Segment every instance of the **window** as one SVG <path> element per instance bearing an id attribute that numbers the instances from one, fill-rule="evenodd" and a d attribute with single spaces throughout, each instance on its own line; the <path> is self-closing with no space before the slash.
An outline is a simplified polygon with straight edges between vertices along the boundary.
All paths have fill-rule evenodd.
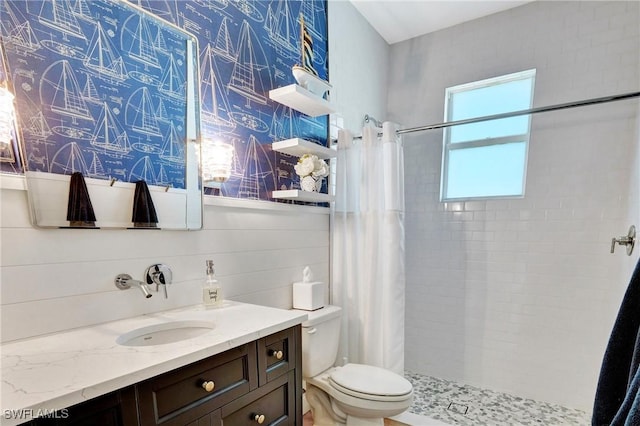
<path id="1" fill-rule="evenodd" d="M 524 196 L 524 190 L 530 123 L 530 114 L 513 117 L 455 126 L 445 128 L 441 188 L 441 200 Z M 447 88 L 445 100 L 445 121 L 449 122 L 522 110 L 530 109 L 532 105 L 535 69 L 499 77 Z"/>

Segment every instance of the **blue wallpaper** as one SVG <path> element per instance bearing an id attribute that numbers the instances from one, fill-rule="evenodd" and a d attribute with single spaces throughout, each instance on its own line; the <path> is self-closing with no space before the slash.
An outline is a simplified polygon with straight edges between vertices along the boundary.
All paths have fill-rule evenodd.
<path id="1" fill-rule="evenodd" d="M 68 0 L 28 1 L 4 0 L 2 6 L 2 32 L 5 43 L 9 68 L 14 83 L 24 139 L 27 169 L 68 174 L 78 170 L 91 177 L 132 181 L 144 179 L 151 184 L 184 187 L 185 42 L 179 32 L 135 11 L 124 2 L 101 0 Z M 269 90 L 293 83 L 290 67 L 300 62 L 299 15 L 303 15 L 314 43 L 315 67 L 321 78 L 327 78 L 327 29 L 325 1 L 301 0 L 250 1 L 246 0 L 140 0 L 133 3 L 154 15 L 178 26 L 197 37 L 199 44 L 202 137 L 224 141 L 235 147 L 232 177 L 221 188 L 222 195 L 242 198 L 269 199 L 271 190 L 297 188 L 299 184 L 292 165 L 298 159 L 270 151 L 270 142 L 293 137 L 302 137 L 325 145 L 328 137 L 328 117 L 311 118 L 268 99 Z"/>
<path id="2" fill-rule="evenodd" d="M 3 1 L 2 33 L 16 96 L 28 170 L 65 174 L 80 171 L 87 177 L 133 182 L 141 179 L 150 184 L 183 188 L 185 183 L 184 153 L 186 101 L 186 35 L 144 14 L 126 3 L 96 0 L 86 1 L 49 0 L 45 1 Z"/>

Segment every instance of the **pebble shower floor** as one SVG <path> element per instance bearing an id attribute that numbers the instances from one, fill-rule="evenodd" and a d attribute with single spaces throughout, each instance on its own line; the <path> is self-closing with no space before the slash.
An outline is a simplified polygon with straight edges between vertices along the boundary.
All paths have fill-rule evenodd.
<path id="1" fill-rule="evenodd" d="M 414 401 L 408 412 L 429 417 L 453 425 L 467 425 L 471 426 L 482 425 L 495 426 L 510 425 L 541 425 L 548 426 L 591 425 L 590 414 L 580 410 L 567 408 L 556 404 L 552 404 L 519 397 L 500 392 L 492 391 L 410 372 L 406 372 L 405 376 L 414 386 Z"/>

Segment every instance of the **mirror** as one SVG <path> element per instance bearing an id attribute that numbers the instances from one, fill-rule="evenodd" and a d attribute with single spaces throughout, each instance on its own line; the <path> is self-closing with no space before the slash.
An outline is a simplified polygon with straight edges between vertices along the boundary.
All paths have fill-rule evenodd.
<path id="1" fill-rule="evenodd" d="M 2 39 L 8 73 L 16 99 L 17 117 L 30 205 L 34 224 L 39 227 L 200 229 L 202 225 L 202 188 L 199 172 L 200 109 L 199 104 L 197 39 L 183 30 L 127 2 L 108 0 L 94 0 L 90 2 L 9 0 L 2 2 Z"/>

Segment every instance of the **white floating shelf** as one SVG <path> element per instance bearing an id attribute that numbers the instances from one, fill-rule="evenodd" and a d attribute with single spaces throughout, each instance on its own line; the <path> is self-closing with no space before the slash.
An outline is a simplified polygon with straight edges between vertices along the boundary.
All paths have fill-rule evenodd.
<path id="1" fill-rule="evenodd" d="M 269 95 L 270 99 L 292 108 L 311 117 L 315 117 L 332 113 L 336 111 L 333 105 L 328 101 L 316 95 L 296 84 L 286 86 L 275 89 L 269 91 Z"/>
<path id="2" fill-rule="evenodd" d="M 334 201 L 334 197 L 328 194 L 307 191 L 297 190 L 280 190 L 272 192 L 272 198 L 281 199 L 286 199 L 299 201 L 321 203 L 326 202 L 330 202 Z"/>
<path id="3" fill-rule="evenodd" d="M 272 143 L 272 150 L 294 156 L 300 157 L 305 154 L 314 154 L 323 159 L 327 159 L 336 157 L 337 151 L 309 141 L 299 138 L 290 139 L 279 141 Z"/>

